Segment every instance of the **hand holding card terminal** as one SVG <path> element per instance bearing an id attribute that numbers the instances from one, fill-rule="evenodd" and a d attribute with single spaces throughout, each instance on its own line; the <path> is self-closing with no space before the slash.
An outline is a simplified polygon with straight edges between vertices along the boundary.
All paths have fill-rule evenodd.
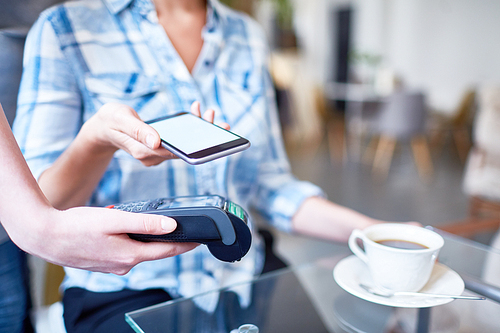
<path id="1" fill-rule="evenodd" d="M 114 206 L 113 208 L 126 211 L 164 215 L 174 218 L 177 222 L 177 227 L 172 233 L 161 235 L 129 234 L 131 238 L 141 241 L 184 242 L 195 242 L 205 244 L 213 256 L 222 261 L 231 262 L 240 260 L 249 250 L 251 243 L 251 234 L 247 224 L 248 220 L 247 213 L 238 205 L 218 195 L 209 195 L 207 196 L 191 196 L 167 198 L 162 198 L 146 201 L 127 203 Z"/>

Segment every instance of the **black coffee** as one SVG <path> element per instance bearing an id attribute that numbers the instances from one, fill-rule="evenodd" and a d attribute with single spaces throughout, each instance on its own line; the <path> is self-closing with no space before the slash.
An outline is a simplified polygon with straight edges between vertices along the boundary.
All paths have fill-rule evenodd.
<path id="1" fill-rule="evenodd" d="M 382 240 L 376 241 L 376 243 L 387 246 L 402 249 L 418 250 L 419 249 L 428 249 L 428 247 L 424 245 L 418 243 L 402 240 L 398 240 L 389 239 L 385 240 Z"/>

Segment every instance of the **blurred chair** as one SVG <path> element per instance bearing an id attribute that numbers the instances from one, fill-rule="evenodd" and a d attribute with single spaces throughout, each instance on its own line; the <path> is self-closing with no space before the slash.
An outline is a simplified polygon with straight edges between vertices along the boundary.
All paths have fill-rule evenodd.
<path id="1" fill-rule="evenodd" d="M 455 117 L 451 118 L 451 130 L 460 160 L 465 163 L 467 156 L 472 145 L 471 138 L 471 127 L 476 108 L 476 91 L 473 89 L 469 89 L 464 94 Z"/>
<path id="2" fill-rule="evenodd" d="M 277 97 L 283 134 L 286 146 L 289 153 L 310 153 L 317 145 L 321 126 L 319 117 L 315 111 L 314 98 L 314 81 L 308 74 L 304 58 L 300 53 L 295 50 L 282 50 L 278 51 L 273 51 L 270 58 L 270 74 L 273 79 L 276 90 L 278 92 Z"/>
<path id="3" fill-rule="evenodd" d="M 322 127 L 318 134 L 316 144 L 316 148 L 310 150 L 317 150 L 325 137 L 327 142 L 331 163 L 333 164 L 346 161 L 347 149 L 345 135 L 345 122 L 344 113 L 337 110 L 331 101 L 328 100 L 325 95 L 324 88 L 318 85 L 313 90 L 313 105 L 319 117 Z"/>
<path id="4" fill-rule="evenodd" d="M 43 10 L 55 4 L 62 2 L 64 0 L 0 0 L 0 100 L 10 125 L 14 119 L 17 101 L 17 96 L 22 70 L 22 57 L 26 35 L 29 29 Z"/>
<path id="5" fill-rule="evenodd" d="M 456 148 L 459 159 L 462 163 L 466 162 L 469 151 L 472 146 L 471 136 L 473 119 L 477 109 L 476 92 L 476 88 L 469 88 L 464 92 L 456 109 L 449 115 L 439 112 L 433 112 L 431 118 L 430 125 L 431 138 L 430 140 L 433 153 L 440 154 L 449 136 L 450 136 Z"/>
<path id="6" fill-rule="evenodd" d="M 65 275 L 64 270 L 61 266 L 49 263 L 45 263 L 45 271 L 43 275 L 43 297 L 41 306 L 36 307 L 32 314 L 33 325 L 36 333 L 66 333 L 63 317 L 63 306 L 61 300 L 62 296 L 59 291 L 59 287 L 63 280 Z"/>
<path id="7" fill-rule="evenodd" d="M 478 109 L 474 120 L 472 137 L 473 145 L 468 157 L 464 174 L 463 187 L 464 192 L 469 198 L 469 215 L 467 219 L 443 226 L 444 230 L 466 237 L 471 238 L 478 234 L 497 231 L 500 225 L 500 86 L 489 85 L 481 88 L 478 92 Z M 496 237 L 498 243 L 493 246 L 500 248 L 500 237 Z"/>
<path id="8" fill-rule="evenodd" d="M 26 26 L 31 26 L 38 17 L 41 11 L 50 6 L 65 1 L 63 0 L 0 0 L 0 29 L 6 28 Z"/>
<path id="9" fill-rule="evenodd" d="M 381 105 L 380 108 L 371 121 L 370 130 L 375 139 L 373 139 L 368 148 L 366 154 L 370 155 L 370 149 L 372 149 L 373 160 L 372 167 L 373 175 L 380 179 L 385 179 L 388 174 L 396 145 L 399 142 L 410 142 L 416 166 L 420 177 L 425 180 L 429 179 L 433 172 L 433 167 L 427 140 L 425 133 L 426 115 L 427 117 L 425 95 L 421 92 L 415 92 L 402 90 L 394 93 L 387 97 Z"/>
<path id="10" fill-rule="evenodd" d="M 318 106 L 324 105 L 325 107 L 316 107 L 319 115 L 327 129 L 328 138 L 332 160 L 342 160 L 344 163 L 348 158 L 355 162 L 360 161 L 363 142 L 365 138 L 369 133 L 370 126 L 373 117 L 377 114 L 384 96 L 380 95 L 372 86 L 368 84 L 335 82 L 331 81 L 324 85 L 317 96 L 315 104 Z M 320 111 L 322 108 L 326 111 Z"/>
<path id="11" fill-rule="evenodd" d="M 10 125 L 12 125 L 15 115 L 17 102 L 17 98 L 22 71 L 22 60 L 25 40 L 28 28 L 11 28 L 9 29 L 0 29 L 0 103 L 1 103 Z"/>
<path id="12" fill-rule="evenodd" d="M 22 60 L 25 40 L 27 32 L 42 10 L 52 5 L 62 1 L 63 0 L 0 0 L 0 101 L 2 105 L 10 125 L 11 125 L 15 115 L 18 90 L 22 72 Z"/>

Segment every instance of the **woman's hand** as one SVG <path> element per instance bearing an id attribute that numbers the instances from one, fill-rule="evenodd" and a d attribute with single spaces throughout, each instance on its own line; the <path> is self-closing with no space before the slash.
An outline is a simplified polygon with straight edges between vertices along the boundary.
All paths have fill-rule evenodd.
<path id="1" fill-rule="evenodd" d="M 127 105 L 115 103 L 108 103 L 101 107 L 97 113 L 84 124 L 78 136 L 83 138 L 96 155 L 108 155 L 110 158 L 118 149 L 122 149 L 147 166 L 157 165 L 165 160 L 175 158 L 173 154 L 161 147 L 159 135 L 153 128 L 142 121 L 136 111 Z"/>
<path id="2" fill-rule="evenodd" d="M 191 113 L 197 116 L 202 118 L 207 121 L 213 123 L 215 115 L 215 110 L 211 109 L 206 110 L 202 117 L 201 114 L 200 107 L 200 103 L 196 101 L 191 105 Z M 228 130 L 230 129 L 230 125 L 226 123 L 221 123 L 216 125 L 218 125 L 218 126 Z"/>
<path id="3" fill-rule="evenodd" d="M 351 234 L 354 229 L 363 229 L 372 225 L 382 223 L 387 223 L 390 221 L 377 220 L 346 207 L 342 206 L 320 197 L 310 197 L 304 201 L 295 214 L 292 220 L 294 231 L 311 236 L 332 241 L 347 242 Z M 412 225 L 421 226 L 419 222 L 400 222 L 407 223 Z"/>
<path id="4" fill-rule="evenodd" d="M 62 209 L 85 205 L 97 186 L 117 150 L 122 149 L 147 166 L 152 166 L 177 157 L 161 146 L 161 140 L 156 130 L 141 120 L 137 113 L 130 107 L 122 104 L 108 103 L 103 106 L 95 115 L 85 122 L 76 138 L 57 160 L 39 176 L 38 182 L 44 193 L 54 207 Z M 200 103 L 194 102 L 191 107 L 191 113 L 201 117 Z M 207 110 L 202 117 L 212 123 L 214 119 L 214 110 Z M 229 124 L 220 124 L 224 129 L 229 129 Z"/>
<path id="5" fill-rule="evenodd" d="M 121 149 L 127 152 L 143 164 L 147 166 L 157 165 L 166 160 L 176 158 L 176 156 L 161 146 L 161 142 L 160 137 L 156 130 L 142 121 L 137 113 L 130 107 L 122 104 L 112 103 L 107 103 L 90 119 L 84 125 L 82 131 L 96 150 L 96 153 L 102 153 L 113 154 L 116 150 Z M 200 103 L 195 101 L 191 106 L 191 112 L 201 118 Z M 215 114 L 214 110 L 210 109 L 203 114 L 203 117 L 206 121 L 213 122 Z M 225 123 L 218 125 L 229 130 L 229 125 Z"/>

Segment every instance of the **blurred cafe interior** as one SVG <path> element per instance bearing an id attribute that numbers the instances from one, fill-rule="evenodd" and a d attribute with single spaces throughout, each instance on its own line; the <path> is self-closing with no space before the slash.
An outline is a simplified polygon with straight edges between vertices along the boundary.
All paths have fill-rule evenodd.
<path id="1" fill-rule="evenodd" d="M 269 69 L 274 81 L 281 125 L 293 172 L 299 178 L 321 185 L 330 200 L 379 219 L 390 221 L 417 221 L 484 244 L 496 246 L 495 237 L 500 224 L 500 42 L 500 1 L 493 0 L 220 0 L 225 4 L 253 16 L 267 32 L 270 49 Z M 0 99 L 10 122 L 15 116 L 15 97 L 20 76 L 22 48 L 26 31 L 43 9 L 62 1 L 50 0 L 0 0 Z M 322 256 L 330 251 L 332 244 L 274 230 L 277 251 L 293 264 L 299 264 Z M 56 293 L 62 273 L 32 257 L 35 305 L 52 304 L 60 296 Z"/>
<path id="2" fill-rule="evenodd" d="M 299 177 L 321 185 L 333 201 L 385 220 L 404 221 L 419 221 L 489 245 L 500 224 L 500 135 L 500 66 L 496 65 L 500 49 L 493 41 L 500 37 L 500 27 L 496 18 L 500 10 L 500 3 L 493 1 L 406 0 L 402 1 L 383 0 L 361 1 L 328 0 L 254 1 L 251 6 L 248 1 L 228 0 L 229 4 L 252 14 L 267 31 L 271 48 L 270 70 L 275 82 L 280 115 L 288 152 L 294 173 Z"/>

